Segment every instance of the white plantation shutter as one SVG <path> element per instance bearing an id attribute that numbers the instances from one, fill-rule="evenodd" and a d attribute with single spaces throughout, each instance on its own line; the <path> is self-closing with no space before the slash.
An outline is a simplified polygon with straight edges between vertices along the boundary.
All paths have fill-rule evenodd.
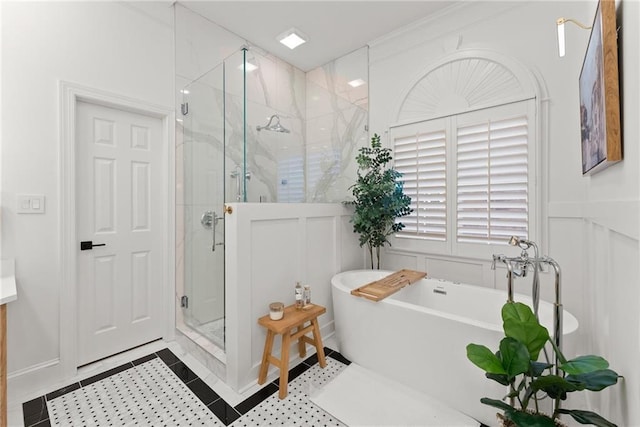
<path id="1" fill-rule="evenodd" d="M 396 249 L 450 254 L 459 256 L 485 258 L 489 246 L 506 245 L 510 236 L 515 235 L 522 238 L 531 238 L 535 231 L 535 140 L 535 101 L 530 99 L 440 118 L 391 127 L 391 139 L 394 149 L 394 168 L 403 174 L 404 191 L 411 199 L 412 215 L 397 219 L 406 226 L 391 243 Z"/>
<path id="2" fill-rule="evenodd" d="M 505 243 L 511 235 L 528 238 L 528 207 L 529 203 L 528 186 L 529 175 L 528 164 L 528 118 L 526 114 L 507 118 L 499 118 L 457 128 L 457 165 L 457 197 L 456 202 L 457 224 L 456 236 L 458 242 L 475 243 Z"/>
<path id="3" fill-rule="evenodd" d="M 404 193 L 411 198 L 411 207 L 413 211 L 410 215 L 397 219 L 406 226 L 401 232 L 397 233 L 398 236 L 415 237 L 438 241 L 446 241 L 447 234 L 446 133 L 443 129 L 430 132 L 415 132 L 410 135 L 399 131 L 393 139 L 394 145 L 394 168 L 404 175 L 399 179 L 404 182 Z"/>

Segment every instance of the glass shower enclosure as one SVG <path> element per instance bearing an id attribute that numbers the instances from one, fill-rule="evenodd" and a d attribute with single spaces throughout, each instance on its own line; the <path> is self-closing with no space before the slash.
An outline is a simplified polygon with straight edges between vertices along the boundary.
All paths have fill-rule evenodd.
<path id="1" fill-rule="evenodd" d="M 181 107 L 183 134 L 182 191 L 183 195 L 184 231 L 183 264 L 184 294 L 181 298 L 183 321 L 190 328 L 224 350 L 225 337 L 224 280 L 224 216 L 222 211 L 224 203 L 224 137 L 225 133 L 224 118 L 224 63 L 182 89 L 183 99 Z"/>
<path id="2" fill-rule="evenodd" d="M 367 142 L 368 96 L 366 85 L 351 87 L 355 77 L 368 78 L 368 58 L 366 47 L 309 72 L 305 72 L 278 58 L 252 47 L 238 50 L 216 67 L 182 89 L 182 106 L 178 122 L 179 134 L 181 128 L 182 146 L 178 153 L 177 177 L 178 189 L 177 283 L 179 306 L 177 320 L 179 330 L 216 356 L 207 345 L 211 343 L 225 351 L 225 203 L 292 203 L 313 202 L 336 203 L 344 200 L 356 175 L 355 152 Z"/>
<path id="3" fill-rule="evenodd" d="M 283 62 L 244 48 L 229 57 L 221 64 L 182 89 L 182 140 L 183 144 L 182 181 L 184 242 L 182 275 L 184 294 L 180 298 L 183 326 L 200 335 L 221 349 L 225 350 L 225 247 L 224 202 L 304 202 L 304 171 L 302 117 L 303 106 L 287 101 L 293 108 L 282 107 L 279 103 L 283 97 L 271 93 L 271 88 L 279 87 L 277 79 L 296 80 L 304 87 L 304 74 Z"/>

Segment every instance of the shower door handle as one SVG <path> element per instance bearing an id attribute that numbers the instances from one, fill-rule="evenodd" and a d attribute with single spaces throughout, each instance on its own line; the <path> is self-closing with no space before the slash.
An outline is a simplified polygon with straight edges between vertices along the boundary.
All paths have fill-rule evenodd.
<path id="1" fill-rule="evenodd" d="M 216 226 L 219 220 L 224 219 L 224 217 L 223 216 L 219 216 L 214 212 L 211 214 L 213 215 L 212 222 L 212 252 L 215 252 L 216 246 L 220 246 L 224 245 L 224 242 L 216 243 Z"/>

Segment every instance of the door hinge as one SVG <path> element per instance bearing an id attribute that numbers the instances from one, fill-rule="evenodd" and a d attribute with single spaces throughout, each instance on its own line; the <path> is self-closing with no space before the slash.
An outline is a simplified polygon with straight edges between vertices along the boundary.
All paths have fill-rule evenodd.
<path id="1" fill-rule="evenodd" d="M 181 106 L 181 111 L 182 115 L 187 115 L 189 111 L 189 107 L 188 103 L 182 103 Z"/>
<path id="2" fill-rule="evenodd" d="M 180 302 L 181 308 L 188 308 L 188 296 L 184 295 L 181 298 Z"/>

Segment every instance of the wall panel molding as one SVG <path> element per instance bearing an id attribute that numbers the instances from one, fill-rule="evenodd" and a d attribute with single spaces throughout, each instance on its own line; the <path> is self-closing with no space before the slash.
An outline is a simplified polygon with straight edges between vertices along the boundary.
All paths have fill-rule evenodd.
<path id="1" fill-rule="evenodd" d="M 311 285 L 313 302 L 327 307 L 327 313 L 319 318 L 320 327 L 331 333 L 333 329 L 333 316 L 330 281 L 335 274 L 341 271 L 364 268 L 363 250 L 359 247 L 357 235 L 346 231 L 344 226 L 351 211 L 341 204 L 263 203 L 230 203 L 233 212 L 225 215 L 225 278 L 227 384 L 241 392 L 256 384 L 259 364 L 266 334 L 265 330 L 257 324 L 257 319 L 268 312 L 268 303 L 281 300 L 287 306 L 294 302 L 294 287 L 296 281 Z"/>
<path id="2" fill-rule="evenodd" d="M 548 218 L 568 218 L 581 219 L 598 225 L 637 240 L 640 240 L 640 201 L 634 200 L 627 201 L 599 201 L 583 202 L 550 202 L 548 205 Z"/>

